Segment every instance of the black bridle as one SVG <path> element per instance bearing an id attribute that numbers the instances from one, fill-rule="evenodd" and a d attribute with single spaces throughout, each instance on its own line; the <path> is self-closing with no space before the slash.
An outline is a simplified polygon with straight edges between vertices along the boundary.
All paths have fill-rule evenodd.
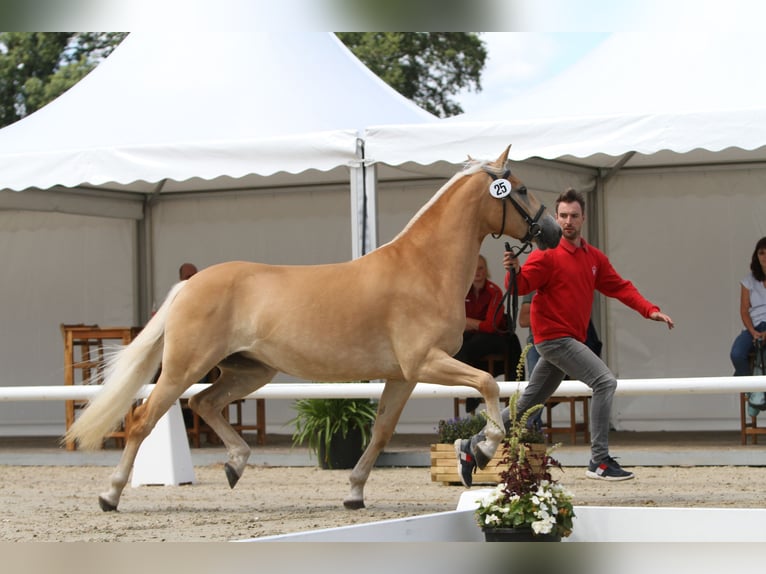
<path id="1" fill-rule="evenodd" d="M 509 190 L 508 194 L 501 198 L 503 209 L 503 214 L 500 232 L 498 234 L 492 233 L 492 237 L 496 239 L 500 238 L 504 233 L 506 210 L 506 200 L 511 202 L 511 203 L 524 220 L 528 227 L 527 234 L 520 240 L 524 245 L 525 250 L 527 246 L 531 246 L 531 242 L 541 234 L 542 230 L 539 221 L 545 211 L 545 207 L 542 203 L 536 214 L 532 217 L 513 196 L 514 192 L 522 196 L 526 197 L 527 193 L 527 187 L 523 185 L 521 187 Z M 511 169 L 506 169 L 501 179 L 507 180 L 511 173 Z M 488 175 L 495 181 L 499 179 L 497 175 L 485 170 Z"/>
<path id="2" fill-rule="evenodd" d="M 511 203 L 526 223 L 528 228 L 525 236 L 521 239 L 522 245 L 514 249 L 505 241 L 505 250 L 515 257 L 532 250 L 532 241 L 542 233 L 542 228 L 539 222 L 546 208 L 542 203 L 533 218 L 513 196 L 514 192 L 526 198 L 527 188 L 523 185 L 516 189 L 511 188 L 505 196 L 498 198 L 502 203 L 503 208 L 501 229 L 498 234 L 492 233 L 492 238 L 499 239 L 504 233 L 506 214 L 506 200 Z M 518 311 L 518 298 L 515 269 L 511 267 L 509 271 L 510 276 L 509 286 L 495 312 L 492 325 L 497 325 L 497 317 L 501 309 L 505 306 L 505 315 L 508 335 L 515 333 Z M 499 179 L 497 175 L 485 169 L 486 173 L 495 181 Z M 507 180 L 511 173 L 509 168 L 503 174 L 502 179 Z M 498 332 L 504 331 L 498 328 Z"/>

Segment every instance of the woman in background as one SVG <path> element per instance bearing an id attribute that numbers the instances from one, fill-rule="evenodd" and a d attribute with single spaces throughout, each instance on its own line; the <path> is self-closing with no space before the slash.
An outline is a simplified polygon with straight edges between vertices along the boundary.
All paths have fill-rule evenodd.
<path id="1" fill-rule="evenodd" d="M 735 370 L 734 376 L 746 376 L 751 375 L 751 369 L 749 361 L 749 354 L 753 349 L 755 340 L 765 341 L 766 337 L 766 237 L 762 237 L 757 243 L 751 258 L 750 271 L 741 282 L 740 311 L 740 316 L 745 328 L 735 339 L 730 352 L 730 357 Z"/>

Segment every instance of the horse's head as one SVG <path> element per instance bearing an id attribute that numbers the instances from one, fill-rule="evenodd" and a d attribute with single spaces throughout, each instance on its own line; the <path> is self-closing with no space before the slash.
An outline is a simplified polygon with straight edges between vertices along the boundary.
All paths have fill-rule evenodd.
<path id="1" fill-rule="evenodd" d="M 562 232 L 561 228 L 545 207 L 510 170 L 508 159 L 510 145 L 496 161 L 484 167 L 484 172 L 490 176 L 489 191 L 493 214 L 498 214 L 491 219 L 496 222 L 492 228 L 492 236 L 498 238 L 503 235 L 509 235 L 525 243 L 534 242 L 541 249 L 553 248 L 558 245 Z"/>

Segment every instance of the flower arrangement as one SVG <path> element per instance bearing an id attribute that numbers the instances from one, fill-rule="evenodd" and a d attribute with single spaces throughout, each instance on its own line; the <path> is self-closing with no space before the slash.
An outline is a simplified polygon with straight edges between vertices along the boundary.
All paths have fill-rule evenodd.
<path id="1" fill-rule="evenodd" d="M 551 467 L 561 468 L 560 463 L 550 456 L 557 444 L 539 454 L 530 451 L 529 443 L 524 441 L 527 419 L 543 405 L 536 405 L 518 417 L 512 418 L 510 428 L 503 442 L 503 458 L 500 463 L 506 467 L 500 472 L 501 482 L 486 496 L 480 500 L 476 513 L 477 524 L 485 531 L 498 528 L 529 529 L 537 536 L 548 535 L 558 539 L 569 536 L 572 531 L 574 513 L 571 494 L 551 476 Z M 511 398 L 510 413 L 516 413 L 517 393 Z"/>
<path id="2" fill-rule="evenodd" d="M 463 439 L 469 438 L 478 433 L 483 429 L 486 424 L 486 417 L 481 413 L 476 415 L 472 415 L 444 420 L 439 420 L 437 429 L 438 437 L 438 443 L 452 445 L 457 438 Z"/>

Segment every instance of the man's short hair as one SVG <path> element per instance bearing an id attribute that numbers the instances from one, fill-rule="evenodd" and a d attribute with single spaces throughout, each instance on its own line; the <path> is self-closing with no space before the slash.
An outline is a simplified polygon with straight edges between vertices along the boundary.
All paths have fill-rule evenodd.
<path id="1" fill-rule="evenodd" d="M 577 202 L 580 204 L 582 212 L 585 213 L 585 198 L 583 194 L 573 188 L 570 187 L 560 194 L 556 200 L 556 213 L 558 213 L 558 207 L 560 203 L 570 203 Z"/>

